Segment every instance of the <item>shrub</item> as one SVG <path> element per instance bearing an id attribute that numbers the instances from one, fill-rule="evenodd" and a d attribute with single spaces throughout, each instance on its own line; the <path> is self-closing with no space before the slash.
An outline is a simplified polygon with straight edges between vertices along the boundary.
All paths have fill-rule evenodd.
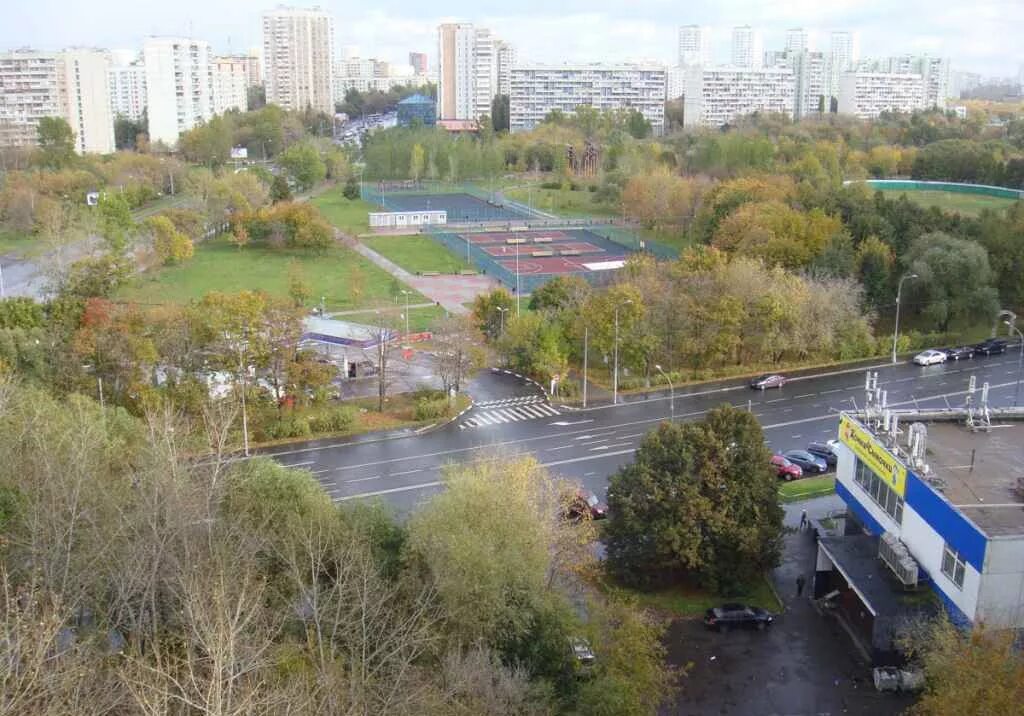
<path id="1" fill-rule="evenodd" d="M 415 419 L 419 421 L 434 420 L 440 419 L 448 414 L 448 401 L 443 398 L 437 399 L 421 398 L 416 401 L 415 415 Z"/>
<path id="2" fill-rule="evenodd" d="M 322 413 L 310 419 L 310 427 L 314 433 L 325 433 L 342 432 L 351 428 L 356 421 L 357 411 L 353 406 L 342 405 Z"/>

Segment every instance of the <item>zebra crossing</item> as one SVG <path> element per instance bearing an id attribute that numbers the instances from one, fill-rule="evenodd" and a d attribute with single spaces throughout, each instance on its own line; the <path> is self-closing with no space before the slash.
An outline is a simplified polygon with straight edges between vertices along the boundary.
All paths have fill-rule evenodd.
<path id="1" fill-rule="evenodd" d="M 546 398 L 541 395 L 529 395 L 476 403 L 474 407 L 481 408 L 499 408 L 546 402 Z"/>
<path id="2" fill-rule="evenodd" d="M 508 399 L 504 401 L 492 401 L 488 403 L 480 403 L 475 407 L 484 409 L 463 421 L 460 425 L 460 429 L 475 428 L 492 425 L 557 416 L 561 414 L 558 410 L 545 402 L 543 397 L 533 396 L 528 399 Z M 499 407 L 498 404 L 503 404 L 507 407 Z"/>

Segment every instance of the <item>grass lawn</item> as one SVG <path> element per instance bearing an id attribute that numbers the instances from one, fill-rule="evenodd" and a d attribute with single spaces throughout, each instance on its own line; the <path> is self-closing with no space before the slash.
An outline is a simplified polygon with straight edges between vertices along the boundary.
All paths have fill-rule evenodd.
<path id="1" fill-rule="evenodd" d="M 33 237 L 10 231 L 0 229 L 0 255 L 16 252 L 20 254 L 26 250 L 31 248 L 34 242 Z"/>
<path id="2" fill-rule="evenodd" d="M 288 264 L 293 258 L 301 265 L 316 304 L 323 295 L 328 310 L 342 310 L 395 303 L 395 296 L 406 286 L 361 256 L 346 248 L 337 245 L 323 254 L 281 250 L 252 246 L 239 249 L 222 237 L 198 244 L 194 257 L 184 264 L 150 271 L 135 279 L 118 292 L 117 298 L 144 303 L 184 303 L 214 290 L 225 292 L 261 289 L 273 295 L 287 296 Z M 427 300 L 415 291 L 409 303 L 421 303 Z M 355 290 L 361 282 L 361 291 Z"/>
<path id="3" fill-rule="evenodd" d="M 614 217 L 620 215 L 616 207 L 600 204 L 594 201 L 595 194 L 584 189 L 573 191 L 566 189 L 542 189 L 536 186 L 532 190 L 520 187 L 504 191 L 506 197 L 525 204 L 531 203 L 534 209 L 561 216 L 571 218 L 598 216 Z"/>
<path id="4" fill-rule="evenodd" d="M 800 479 L 783 483 L 779 488 L 780 500 L 784 502 L 793 502 L 831 494 L 835 491 L 835 475 L 826 475 L 817 477 Z"/>
<path id="5" fill-rule="evenodd" d="M 777 612 L 782 608 L 770 587 L 766 578 L 761 578 L 744 593 L 729 595 L 716 595 L 691 585 L 678 585 L 653 591 L 643 591 L 619 588 L 637 599 L 639 606 L 673 617 L 693 618 L 702 616 L 707 609 L 729 602 L 739 602 Z"/>
<path id="6" fill-rule="evenodd" d="M 339 187 L 325 192 L 311 199 L 310 203 L 318 208 L 331 223 L 339 229 L 351 235 L 369 232 L 368 217 L 368 212 L 379 211 L 379 207 L 359 199 L 351 200 L 344 198 Z"/>
<path id="7" fill-rule="evenodd" d="M 419 332 L 431 330 L 440 318 L 444 317 L 447 312 L 443 307 L 435 305 L 418 308 L 410 307 L 409 332 Z M 393 306 L 387 309 L 388 324 L 397 329 L 404 331 L 405 327 L 404 318 L 404 295 L 401 300 L 395 302 Z M 357 323 L 373 323 L 376 319 L 376 309 L 346 313 L 335 317 L 342 320 L 347 320 Z"/>
<path id="8" fill-rule="evenodd" d="M 984 209 L 1002 210 L 1013 204 L 1015 200 L 1006 198 L 971 194 L 964 194 L 939 190 L 923 190 L 883 189 L 892 199 L 894 195 L 902 193 L 912 202 L 925 207 L 936 206 L 944 210 L 958 212 L 965 215 L 974 216 L 980 213 Z"/>
<path id="9" fill-rule="evenodd" d="M 418 235 L 408 236 L 381 236 L 364 239 L 364 243 L 393 262 L 411 273 L 431 272 L 454 273 L 470 268 L 463 259 L 455 255 L 439 243 L 425 236 Z"/>

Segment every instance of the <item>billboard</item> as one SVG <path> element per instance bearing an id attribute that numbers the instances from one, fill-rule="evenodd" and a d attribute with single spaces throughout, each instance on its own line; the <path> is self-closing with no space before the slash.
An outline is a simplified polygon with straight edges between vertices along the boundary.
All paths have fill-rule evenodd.
<path id="1" fill-rule="evenodd" d="M 839 436 L 840 442 L 850 448 L 858 458 L 901 497 L 905 495 L 907 469 L 901 461 L 894 456 L 868 431 L 847 415 L 843 414 L 840 421 Z"/>
<path id="2" fill-rule="evenodd" d="M 246 160 L 248 157 L 248 151 L 246 147 L 232 147 L 230 151 L 230 158 L 233 160 Z"/>

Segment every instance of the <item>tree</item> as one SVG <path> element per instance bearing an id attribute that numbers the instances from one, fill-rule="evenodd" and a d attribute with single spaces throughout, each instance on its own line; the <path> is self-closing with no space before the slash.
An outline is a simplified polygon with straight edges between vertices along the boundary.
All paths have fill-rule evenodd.
<path id="1" fill-rule="evenodd" d="M 294 259 L 289 262 L 287 269 L 287 288 L 288 294 L 296 307 L 302 307 L 308 304 L 312 295 L 312 290 L 306 278 L 302 264 Z"/>
<path id="2" fill-rule="evenodd" d="M 302 190 L 308 190 L 325 179 L 327 170 L 325 164 L 316 148 L 310 142 L 303 142 L 289 147 L 278 156 L 278 164 L 286 170 Z"/>
<path id="3" fill-rule="evenodd" d="M 361 193 L 360 188 L 355 176 L 355 175 L 350 174 L 346 180 L 342 193 L 345 198 L 349 200 L 355 200 L 361 197 Z"/>
<path id="4" fill-rule="evenodd" d="M 114 123 L 115 145 L 116 149 L 121 150 L 134 151 L 138 149 L 141 139 L 147 134 L 148 128 L 148 123 L 145 115 L 139 120 L 135 121 L 121 115 L 116 116 Z"/>
<path id="5" fill-rule="evenodd" d="M 805 213 L 777 201 L 749 203 L 742 205 L 721 221 L 713 237 L 713 244 L 719 248 L 761 258 L 770 265 L 779 265 L 792 269 L 805 267 L 823 252 L 832 238 L 842 231 L 842 221 L 837 217 L 830 217 L 817 208 Z"/>
<path id="6" fill-rule="evenodd" d="M 531 311 L 539 311 L 557 315 L 568 309 L 581 307 L 591 293 L 591 285 L 578 275 L 564 275 L 555 277 L 531 293 L 529 307 Z"/>
<path id="7" fill-rule="evenodd" d="M 488 294 L 479 294 L 473 301 L 472 314 L 480 331 L 491 341 L 497 340 L 501 336 L 502 325 L 507 325 L 511 318 L 509 314 L 513 306 L 513 300 L 510 294 L 503 288 L 498 288 Z"/>
<path id="8" fill-rule="evenodd" d="M 633 464 L 625 466 L 612 476 L 608 494 L 611 517 L 606 529 L 608 570 L 627 583 L 649 585 L 673 579 L 692 577 L 708 588 L 724 594 L 751 582 L 779 561 L 783 512 L 778 504 L 776 479 L 769 466 L 770 452 L 765 446 L 762 430 L 753 414 L 727 405 L 710 411 L 702 421 L 690 423 L 664 423 L 644 437 Z"/>
<path id="9" fill-rule="evenodd" d="M 878 307 L 887 304 L 891 297 L 892 274 L 895 262 L 891 247 L 884 243 L 876 236 L 871 235 L 857 247 L 857 274 L 864 288 L 866 297 L 871 305 Z"/>
<path id="10" fill-rule="evenodd" d="M 410 157 L 409 176 L 413 181 L 417 181 L 422 177 L 425 167 L 425 153 L 421 144 L 418 143 L 413 145 Z"/>
<path id="11" fill-rule="evenodd" d="M 652 125 L 640 111 L 631 108 L 628 113 L 626 119 L 626 129 L 631 136 L 636 139 L 644 139 L 651 135 L 652 129 Z"/>
<path id="12" fill-rule="evenodd" d="M 450 391 L 460 391 L 467 376 L 484 366 L 484 353 L 482 348 L 483 338 L 471 319 L 463 316 L 450 315 L 439 321 L 433 330 L 433 337 L 439 346 L 437 357 L 436 370 L 446 394 L 450 395 Z"/>
<path id="13" fill-rule="evenodd" d="M 998 293 L 992 285 L 993 277 L 985 248 L 977 242 L 956 238 L 941 232 L 933 232 L 922 236 L 912 243 L 902 261 L 911 272 L 918 274 L 919 279 L 910 286 L 911 294 L 921 306 L 920 313 L 930 320 L 943 331 L 947 331 L 954 322 L 990 321 L 998 309 Z"/>
<path id="14" fill-rule="evenodd" d="M 227 118 L 220 116 L 215 116 L 207 122 L 200 124 L 180 135 L 178 142 L 179 149 L 186 159 L 192 162 L 213 168 L 220 166 L 228 161 L 233 143 L 232 129 Z"/>
<path id="15" fill-rule="evenodd" d="M 129 234 L 136 228 L 128 203 L 121 195 L 104 193 L 100 198 L 97 210 L 99 229 L 110 250 L 116 253 L 122 252 L 127 248 Z"/>
<path id="16" fill-rule="evenodd" d="M 151 235 L 155 252 L 163 264 L 172 264 L 182 262 L 192 257 L 194 250 L 193 242 L 186 235 L 179 231 L 166 216 L 158 215 L 146 219 L 146 226 Z"/>
<path id="17" fill-rule="evenodd" d="M 490 114 L 493 130 L 496 132 L 508 132 L 510 129 L 510 99 L 508 95 L 499 94 L 494 97 L 492 101 Z"/>
<path id="18" fill-rule="evenodd" d="M 650 172 L 631 176 L 622 191 L 621 198 L 623 213 L 651 228 L 686 225 L 692 217 L 702 191 L 701 186 L 696 180 L 677 176 L 662 167 Z"/>
<path id="19" fill-rule="evenodd" d="M 37 130 L 38 148 L 38 162 L 42 167 L 52 170 L 60 170 L 72 164 L 75 158 L 75 135 L 67 121 L 60 117 L 42 117 L 39 122 Z"/>
<path id="20" fill-rule="evenodd" d="M 270 189 L 270 198 L 273 203 L 292 201 L 292 194 L 286 178 L 279 174 L 273 177 Z"/>
<path id="21" fill-rule="evenodd" d="M 506 365 L 543 383 L 553 380 L 559 381 L 566 376 L 568 369 L 568 356 L 559 326 L 549 321 L 542 314 L 532 313 L 506 318 L 505 333 L 498 340 L 498 349 L 504 357 Z"/>

